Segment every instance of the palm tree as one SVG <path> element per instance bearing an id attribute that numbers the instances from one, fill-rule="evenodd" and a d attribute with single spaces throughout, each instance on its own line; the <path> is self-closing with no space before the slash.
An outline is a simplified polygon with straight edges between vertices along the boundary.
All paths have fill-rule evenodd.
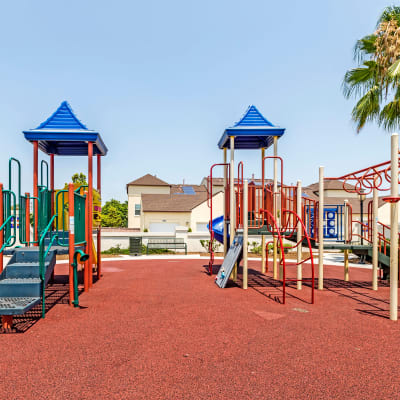
<path id="1" fill-rule="evenodd" d="M 357 41 L 354 50 L 354 59 L 360 66 L 346 72 L 343 83 L 343 92 L 346 98 L 354 97 L 359 98 L 352 112 L 352 119 L 355 123 L 358 132 L 369 122 L 376 121 L 378 125 L 388 130 L 400 127 L 400 6 L 390 6 L 385 9 L 378 20 L 376 31 L 372 34 L 368 35 Z"/>

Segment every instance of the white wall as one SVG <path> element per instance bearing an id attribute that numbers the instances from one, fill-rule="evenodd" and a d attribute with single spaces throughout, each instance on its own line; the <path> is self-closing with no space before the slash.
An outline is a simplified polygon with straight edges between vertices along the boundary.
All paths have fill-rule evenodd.
<path id="1" fill-rule="evenodd" d="M 184 226 L 188 228 L 190 227 L 190 212 L 142 212 L 143 218 L 143 223 L 142 228 L 149 230 L 150 224 L 155 223 L 159 223 L 174 224 L 178 226 Z"/>
<path id="2" fill-rule="evenodd" d="M 170 186 L 138 186 L 128 186 L 127 190 L 128 192 L 128 228 L 132 228 L 141 229 L 143 226 L 143 220 L 141 216 L 135 216 L 135 204 L 140 204 L 141 208 L 141 215 L 142 213 L 142 209 L 141 194 L 170 194 Z"/>
<path id="3" fill-rule="evenodd" d="M 197 232 L 197 223 L 206 224 L 210 221 L 210 209 L 207 204 L 207 200 L 193 209 L 190 218 L 190 226 L 193 232 Z M 212 200 L 213 212 L 213 218 L 223 215 L 223 193 L 219 193 L 214 196 Z"/>

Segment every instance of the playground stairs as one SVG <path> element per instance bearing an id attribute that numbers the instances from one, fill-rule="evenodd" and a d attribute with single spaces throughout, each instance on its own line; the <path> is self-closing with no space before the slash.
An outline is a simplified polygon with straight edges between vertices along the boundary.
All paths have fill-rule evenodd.
<path id="1" fill-rule="evenodd" d="M 45 260 L 44 270 L 45 272 L 43 282 L 40 276 L 39 257 L 39 247 L 26 247 L 22 248 L 16 248 L 11 259 L 0 275 L 0 315 L 19 315 L 25 313 L 41 302 L 43 283 L 46 287 L 56 263 L 56 251 L 51 250 Z"/>

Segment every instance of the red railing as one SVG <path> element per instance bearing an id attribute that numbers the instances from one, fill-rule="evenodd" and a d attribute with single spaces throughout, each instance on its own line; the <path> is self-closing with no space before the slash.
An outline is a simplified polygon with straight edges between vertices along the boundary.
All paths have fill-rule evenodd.
<path id="1" fill-rule="evenodd" d="M 277 239 L 278 250 L 280 250 L 281 257 L 280 260 L 280 265 L 282 268 L 282 291 L 283 299 L 282 303 L 285 304 L 286 300 L 286 282 L 311 282 L 311 304 L 314 304 L 314 266 L 312 249 L 310 239 L 308 235 L 304 224 L 300 217 L 296 213 L 291 210 L 286 209 L 282 209 L 282 217 L 287 217 L 286 214 L 293 214 L 296 224 L 290 230 L 288 226 L 286 226 L 279 228 L 276 220 L 270 211 L 261 208 L 260 213 L 266 214 L 272 222 L 270 229 L 270 231 L 274 238 Z M 293 239 L 292 237 L 297 231 L 297 222 L 301 224 L 303 233 L 301 239 L 289 248 L 294 249 L 301 245 L 306 238 L 310 254 L 308 257 L 293 265 L 297 266 L 302 264 L 309 260 L 311 261 L 311 278 L 303 278 L 299 279 L 295 278 L 287 278 L 286 273 L 285 248 L 283 244 L 283 239 L 288 238 Z M 284 218 L 288 221 L 292 221 L 292 218 Z M 268 251 L 268 246 L 265 250 Z"/>
<path id="2" fill-rule="evenodd" d="M 213 169 L 218 166 L 223 166 L 226 170 L 226 175 L 227 177 L 225 191 L 225 212 L 224 219 L 227 220 L 230 214 L 230 210 L 229 206 L 230 202 L 230 164 L 226 163 L 219 163 L 217 164 L 213 164 L 210 169 L 210 174 L 207 180 L 207 203 L 210 210 L 209 233 L 210 233 L 209 248 L 210 259 L 209 262 L 209 274 L 212 275 L 212 271 L 214 262 L 214 251 L 213 246 L 215 237 L 213 229 L 213 182 L 212 184 L 213 176 Z"/>

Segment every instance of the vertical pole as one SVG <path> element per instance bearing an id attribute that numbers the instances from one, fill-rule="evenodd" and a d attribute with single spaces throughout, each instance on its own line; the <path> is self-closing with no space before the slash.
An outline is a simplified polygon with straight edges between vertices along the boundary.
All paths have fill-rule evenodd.
<path id="1" fill-rule="evenodd" d="M 235 216 L 236 207 L 235 204 L 235 196 L 234 173 L 234 138 L 232 135 L 230 138 L 230 244 L 232 243 L 234 238 L 235 232 L 236 221 Z"/>
<path id="2" fill-rule="evenodd" d="M 93 219 L 93 142 L 89 142 L 88 145 L 88 227 L 87 225 L 89 239 L 88 243 L 89 265 L 89 287 L 91 287 L 93 283 L 93 254 L 92 247 L 93 235 L 92 231 Z"/>
<path id="3" fill-rule="evenodd" d="M 319 198 L 318 233 L 318 242 L 319 240 L 318 246 L 319 250 L 318 254 L 318 289 L 323 291 L 324 267 L 323 263 L 324 239 L 324 233 L 323 229 L 324 223 L 324 167 L 320 165 L 319 170 Z"/>
<path id="4" fill-rule="evenodd" d="M 265 261 L 266 257 L 266 251 L 265 247 L 266 243 L 266 236 L 262 234 L 261 239 L 261 273 L 265 274 L 266 270 L 266 265 Z M 264 162 L 265 152 L 265 148 L 261 148 L 261 166 L 262 166 Z M 264 194 L 264 187 L 262 190 L 262 194 L 263 198 L 262 205 L 263 209 L 265 209 Z"/>
<path id="5" fill-rule="evenodd" d="M 100 219 L 98 228 L 97 233 L 97 276 L 99 280 L 101 277 L 101 219 Z M 99 194 L 100 198 L 100 208 L 102 203 L 101 200 L 101 155 L 97 153 L 97 190 Z M 97 211 L 100 213 L 100 210 Z"/>
<path id="6" fill-rule="evenodd" d="M 88 190 L 84 192 L 85 198 L 85 211 L 86 215 L 85 230 L 85 236 L 86 246 L 85 250 L 88 255 L 89 253 L 89 248 L 90 242 L 89 231 L 88 227 L 89 219 L 88 215 L 89 211 Z M 89 291 L 89 260 L 84 261 L 84 290 L 85 292 Z"/>
<path id="7" fill-rule="evenodd" d="M 35 199 L 34 200 L 34 226 L 33 239 L 36 243 L 35 242 L 35 246 L 38 246 L 38 190 L 38 141 L 34 141 L 33 144 L 33 195 Z"/>
<path id="8" fill-rule="evenodd" d="M 278 165 L 277 163 L 277 159 L 274 159 L 273 184 L 273 214 L 274 218 L 277 222 L 279 230 L 279 222 L 277 221 L 278 217 L 278 209 L 277 211 L 278 203 L 277 199 L 278 191 L 278 186 L 277 169 Z M 278 278 L 278 274 L 277 251 L 277 240 L 274 236 L 273 243 L 273 278 L 276 279 Z M 277 157 L 278 150 L 277 149 L 277 141 L 278 137 L 274 136 L 273 141 L 274 157 Z M 282 186 L 282 181 L 281 184 Z"/>
<path id="9" fill-rule="evenodd" d="M 391 214 L 390 237 L 390 320 L 398 320 L 398 278 L 399 280 L 398 271 L 398 226 L 398 202 L 393 202 L 391 205 Z M 398 167 L 398 155 L 399 141 L 397 133 L 393 133 L 391 137 L 391 196 L 396 198 L 399 196 L 398 185 L 399 172 Z"/>
<path id="10" fill-rule="evenodd" d="M 70 183 L 68 186 L 68 193 L 69 215 L 69 273 L 69 305 L 72 306 L 73 304 L 73 300 L 77 300 L 74 297 L 74 284 L 73 267 L 72 267 L 74 252 L 74 222 L 75 224 L 74 217 L 74 184 Z"/>
<path id="11" fill-rule="evenodd" d="M 248 289 L 248 245 L 247 247 L 248 239 L 248 180 L 244 180 L 243 197 L 243 289 Z"/>
<path id="12" fill-rule="evenodd" d="M 301 265 L 302 257 L 302 242 L 301 244 L 303 234 L 302 229 L 302 225 L 299 218 L 297 224 L 297 236 L 296 240 L 298 244 L 297 249 L 297 289 L 300 290 L 302 289 L 302 263 Z M 297 182 L 296 212 L 300 219 L 301 218 L 302 204 L 302 185 L 300 179 Z"/>
<path id="13" fill-rule="evenodd" d="M 236 227 L 236 216 L 235 214 L 236 210 L 234 176 L 234 136 L 231 136 L 230 139 L 230 244 L 232 244 L 234 239 Z M 237 272 L 237 265 L 234 266 L 232 273 L 232 279 L 236 282 Z"/>
<path id="14" fill-rule="evenodd" d="M 4 219 L 3 200 L 3 185 L 4 184 L 0 183 L 0 226 L 4 223 Z M 4 239 L 4 229 L 0 231 L 0 247 L 4 246 L 3 245 Z M 1 252 L 0 257 L 0 274 L 3 270 L 3 252 Z M 16 221 L 13 222 L 16 223 Z"/>
<path id="15" fill-rule="evenodd" d="M 26 246 L 29 246 L 30 244 L 30 195 L 29 193 L 25 193 L 25 221 L 26 241 Z"/>
<path id="16" fill-rule="evenodd" d="M 373 245 L 372 254 L 372 290 L 378 290 L 378 190 L 374 188 L 373 191 L 373 198 L 372 221 L 372 247 Z"/>
<path id="17" fill-rule="evenodd" d="M 347 244 L 349 240 L 349 220 L 348 203 L 348 199 L 344 200 L 344 240 L 345 244 Z M 344 253 L 344 281 L 349 281 L 349 250 L 345 248 Z"/>
<path id="18" fill-rule="evenodd" d="M 50 181 L 51 199 L 51 215 L 54 215 L 54 208 L 55 210 L 54 203 L 54 154 L 50 154 Z"/>
<path id="19" fill-rule="evenodd" d="M 223 240 L 224 254 L 225 256 L 228 250 L 228 243 L 227 239 L 228 235 L 227 228 L 228 230 L 227 217 L 227 209 L 226 204 L 227 198 L 226 200 L 227 194 L 227 166 L 225 165 L 224 168 L 224 179 L 223 183 L 224 191 L 224 195 L 223 199 L 224 205 L 224 223 Z M 227 150 L 225 147 L 223 150 L 223 163 L 227 164 Z"/>

